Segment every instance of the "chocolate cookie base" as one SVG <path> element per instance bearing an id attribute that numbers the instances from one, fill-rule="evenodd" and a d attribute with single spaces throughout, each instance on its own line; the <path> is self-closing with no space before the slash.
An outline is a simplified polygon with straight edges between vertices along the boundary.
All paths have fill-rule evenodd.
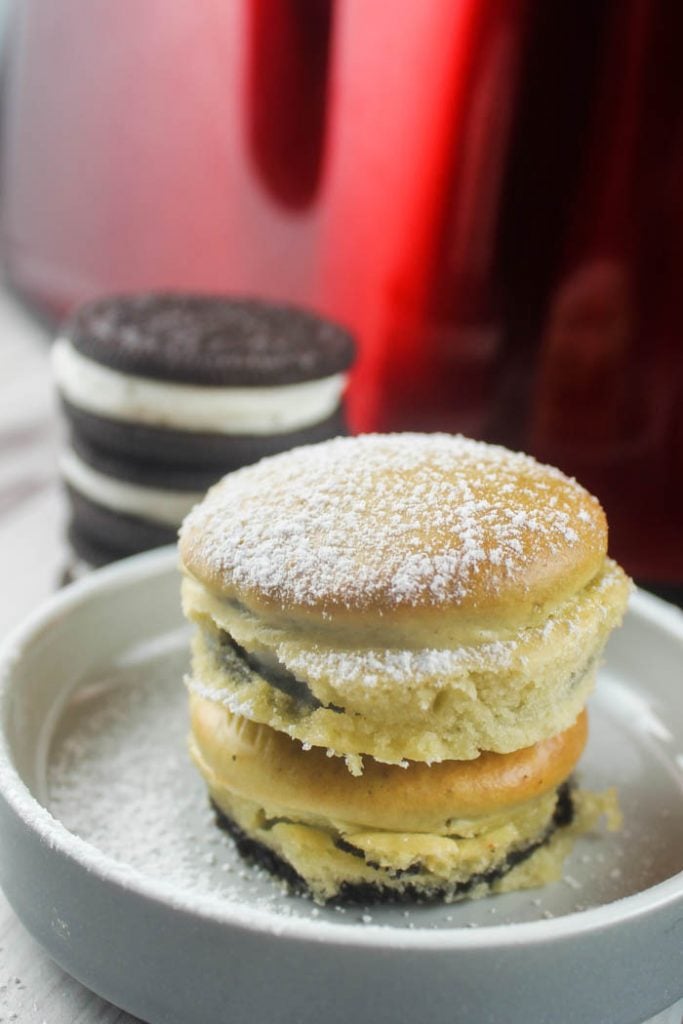
<path id="1" fill-rule="evenodd" d="M 130 552 L 120 551 L 98 543 L 76 527 L 74 523 L 70 523 L 67 529 L 67 539 L 72 552 L 76 559 L 91 569 L 99 568 L 128 556 Z M 72 582 L 78 578 L 78 573 L 75 568 L 70 565 L 65 569 L 62 579 L 62 585 Z"/>
<path id="2" fill-rule="evenodd" d="M 435 888 L 428 890 L 407 883 L 400 891 L 367 883 L 355 884 L 343 883 L 338 894 L 327 904 L 362 905 L 382 903 L 416 903 L 425 904 L 441 902 L 447 894 L 449 899 L 463 897 L 482 884 L 490 886 L 510 872 L 513 868 L 530 858 L 538 849 L 547 844 L 557 830 L 570 824 L 575 816 L 571 785 L 565 782 L 557 791 L 557 805 L 550 825 L 541 839 L 520 850 L 512 851 L 501 865 L 491 871 L 474 875 L 466 881 L 452 886 Z M 251 838 L 211 800 L 217 826 L 231 835 L 240 854 L 247 862 L 264 869 L 285 882 L 293 895 L 309 895 L 309 889 L 306 882 L 289 863 L 263 844 Z M 341 847 L 357 856 L 363 855 L 344 842 Z M 409 876 L 415 869 L 396 873 Z"/>
<path id="3" fill-rule="evenodd" d="M 101 417 L 81 409 L 62 399 L 62 405 L 73 434 L 88 444 L 115 457 L 144 461 L 176 467 L 180 466 L 193 467 L 198 471 L 212 468 L 218 476 L 272 455 L 303 445 L 315 443 L 348 433 L 344 412 L 341 406 L 328 418 L 307 428 L 281 434 L 257 435 L 232 435 L 178 430 Z"/>
<path id="4" fill-rule="evenodd" d="M 113 453 L 84 439 L 80 433 L 73 431 L 71 437 L 71 446 L 76 455 L 85 463 L 97 472 L 114 479 L 146 487 L 170 491 L 186 491 L 192 493 L 203 493 L 223 475 L 218 468 L 182 464 L 176 465 L 123 456 L 117 453 Z"/>
<path id="5" fill-rule="evenodd" d="M 116 512 L 95 503 L 67 485 L 66 489 L 71 511 L 71 518 L 69 526 L 69 536 L 74 548 L 81 557 L 92 564 L 99 565 L 150 549 L 174 543 L 177 536 L 177 530 L 152 521 Z M 88 547 L 91 554 L 98 553 L 95 561 L 84 552 Z"/>
<path id="6" fill-rule="evenodd" d="M 340 325 L 299 307 L 246 297 L 165 292 L 113 296 L 96 300 L 79 308 L 65 328 L 65 334 L 82 355 L 124 373 L 158 380 L 234 387 L 282 385 L 320 379 L 348 370 L 356 350 L 350 333 Z"/>

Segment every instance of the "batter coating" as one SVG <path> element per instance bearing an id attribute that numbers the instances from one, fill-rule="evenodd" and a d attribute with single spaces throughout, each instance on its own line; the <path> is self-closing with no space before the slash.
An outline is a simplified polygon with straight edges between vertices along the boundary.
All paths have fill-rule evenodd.
<path id="1" fill-rule="evenodd" d="M 539 824 L 545 818 L 547 827 L 525 841 L 514 824 L 475 839 L 443 838 L 438 848 L 430 837 L 397 835 L 385 851 L 378 842 L 370 850 L 361 836 L 354 837 L 358 847 L 324 829 L 265 820 L 260 810 L 237 798 L 226 795 L 223 806 L 214 801 L 218 825 L 231 833 L 244 857 L 283 878 L 294 892 L 311 893 L 317 902 L 424 902 L 436 900 L 447 903 L 546 885 L 562 878 L 562 868 L 576 838 L 594 829 L 602 817 L 611 832 L 622 825 L 615 790 L 592 794 L 565 786 L 545 802 L 545 809 L 554 808 L 551 817 L 545 817 L 541 803 L 536 809 Z M 397 867 L 393 856 L 398 848 L 403 856 L 398 861 L 412 855 L 412 862 L 408 868 Z M 497 845 L 514 839 L 506 855 Z M 492 856 L 491 849 L 498 849 L 498 856 Z"/>
<path id="2" fill-rule="evenodd" d="M 488 753 L 475 762 L 447 762 L 433 767 L 413 762 L 405 769 L 369 762 L 362 780 L 351 777 L 340 762 L 328 759 L 318 750 L 305 750 L 284 735 L 235 716 L 206 700 L 191 698 L 192 739 L 191 751 L 216 807 L 242 834 L 293 867 L 321 901 L 336 897 L 347 886 L 375 887 L 377 892 L 452 899 L 483 894 L 499 884 L 511 870 L 531 858 L 555 837 L 556 831 L 572 824 L 585 826 L 590 799 L 563 786 L 583 750 L 587 728 L 585 712 L 564 734 L 507 757 Z M 536 865 L 526 864 L 525 875 L 530 884 L 539 884 L 535 871 L 541 863 L 547 873 L 552 859 L 546 849 Z M 593 817 L 610 808 L 609 796 L 592 801 Z"/>
<path id="3" fill-rule="evenodd" d="M 344 756 L 353 772 L 361 771 L 361 754 L 390 763 L 475 758 L 481 750 L 507 752 L 531 745 L 570 726 L 590 694 L 604 643 L 623 613 L 630 585 L 623 571 L 606 557 L 606 526 L 600 505 L 571 479 L 526 457 L 457 437 L 409 434 L 338 440 L 271 459 L 226 478 L 184 522 L 180 548 L 187 578 L 183 590 L 184 612 L 199 624 L 189 685 L 194 692 L 305 742 Z"/>
<path id="4" fill-rule="evenodd" d="M 525 455 L 455 436 L 404 434 L 343 438 L 299 449 L 240 471 L 218 484 L 183 525 L 180 549 L 184 567 L 214 595 L 238 601 L 269 624 L 308 626 L 322 635 L 343 630 L 367 642 L 381 634 L 382 643 L 419 647 L 445 637 L 448 643 L 510 638 L 516 629 L 543 623 L 552 611 L 594 579 L 603 566 L 607 544 L 607 523 L 599 503 L 573 480 Z"/>
<path id="5" fill-rule="evenodd" d="M 223 826 L 232 832 L 242 850 L 309 889 L 318 901 L 351 897 L 454 899 L 540 884 L 558 877 L 573 837 L 605 814 L 616 824 L 615 794 L 581 794 L 568 782 L 586 739 L 585 705 L 605 642 L 625 610 L 630 584 L 622 570 L 607 557 L 607 526 L 600 504 L 572 479 L 526 456 L 455 436 L 402 434 L 339 439 L 271 458 L 224 478 L 186 518 L 180 534 L 184 613 L 197 624 L 188 684 L 192 722 L 191 751 Z"/>
<path id="6" fill-rule="evenodd" d="M 258 722 L 262 722 L 303 742 L 345 755 L 352 771 L 360 770 L 359 754 L 394 764 L 410 759 L 434 763 L 448 758 L 475 759 L 481 750 L 510 752 L 566 729 L 576 719 L 590 693 L 606 639 L 621 617 L 628 584 L 623 572 L 608 559 L 600 576 L 540 625 L 518 631 L 513 639 L 445 648 L 347 648 L 331 645 L 281 627 L 264 628 L 259 619 L 243 609 L 211 597 L 194 580 L 183 583 L 184 612 L 201 626 L 193 639 L 193 671 L 187 682 L 190 690 Z"/>

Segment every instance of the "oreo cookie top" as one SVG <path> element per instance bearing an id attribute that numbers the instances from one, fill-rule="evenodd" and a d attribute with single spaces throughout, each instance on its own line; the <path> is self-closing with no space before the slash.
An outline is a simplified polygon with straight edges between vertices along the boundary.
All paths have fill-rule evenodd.
<path id="1" fill-rule="evenodd" d="M 278 305 L 255 299 L 169 293 L 152 293 L 109 297 L 81 306 L 63 330 L 77 351 L 94 361 L 128 375 L 183 383 L 216 386 L 274 386 L 324 378 L 347 370 L 354 357 L 354 345 L 350 334 L 340 326 L 297 307 Z"/>

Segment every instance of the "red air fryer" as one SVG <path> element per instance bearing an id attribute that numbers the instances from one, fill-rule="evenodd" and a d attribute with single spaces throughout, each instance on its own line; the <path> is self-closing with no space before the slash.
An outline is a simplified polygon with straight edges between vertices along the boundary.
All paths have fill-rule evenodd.
<path id="1" fill-rule="evenodd" d="M 456 142 L 466 133 L 474 150 L 488 147 L 487 113 L 498 110 L 496 130 L 505 133 L 521 4 L 516 1 L 440 0 L 380 3 L 363 0 L 207 0 L 191 4 L 168 4 L 167 0 L 119 0 L 113 5 L 80 0 L 29 0 L 19 5 L 11 35 L 5 134 L 4 201 L 5 251 L 10 277 L 24 292 L 60 314 L 82 299 L 105 292 L 157 288 L 233 291 L 307 303 L 352 325 L 363 340 L 363 356 L 351 398 L 351 415 L 359 428 L 376 422 L 389 325 L 409 325 L 428 274 L 426 247 L 439 220 Z M 481 167 L 476 155 L 468 160 L 469 189 L 476 189 Z M 392 342 L 402 366 L 405 354 Z"/>
<path id="2" fill-rule="evenodd" d="M 14 9 L 5 62 L 2 216 L 4 261 L 11 281 L 28 299 L 57 318 L 84 299 L 109 292 L 158 288 L 255 294 L 309 305 L 350 325 L 361 339 L 361 356 L 348 399 L 355 429 L 454 430 L 529 450 L 577 475 L 602 498 L 611 521 L 614 555 L 646 582 L 682 583 L 683 349 L 681 170 L 683 147 L 683 8 L 663 0 L 596 0 L 589 4 L 550 4 L 537 0 L 255 0 L 170 4 L 164 1 L 25 0 Z"/>

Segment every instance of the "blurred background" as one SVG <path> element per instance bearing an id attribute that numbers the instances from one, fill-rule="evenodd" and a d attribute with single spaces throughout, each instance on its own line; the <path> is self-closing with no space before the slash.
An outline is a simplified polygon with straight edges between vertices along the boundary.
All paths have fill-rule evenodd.
<path id="1" fill-rule="evenodd" d="M 680 601 L 683 579 L 683 5 L 664 0 L 393 0 L 391 4 L 352 0 L 215 0 L 169 4 L 168 0 L 24 0 L 3 4 L 2 137 L 0 156 L 0 244 L 7 288 L 51 330 L 80 301 L 112 292 L 153 289 L 234 292 L 302 303 L 349 325 L 359 338 L 360 355 L 347 398 L 353 430 L 447 430 L 524 449 L 574 475 L 601 498 L 611 523 L 611 551 L 640 582 Z M 14 347 L 11 366 L 25 365 Z"/>
<path id="2" fill-rule="evenodd" d="M 346 401 L 353 431 L 446 430 L 525 450 L 575 476 L 601 499 L 610 520 L 611 552 L 641 584 L 683 605 L 683 3 L 666 0 L 0 0 L 0 559 L 5 585 L 0 591 L 0 636 L 54 589 L 65 566 L 65 505 L 57 469 L 60 425 L 48 349 L 62 319 L 83 301 L 112 293 L 155 289 L 240 294 L 304 304 L 351 327 L 360 346 Z M 0 987 L 0 1012 L 24 999 L 26 1023 L 43 1020 L 37 993 L 49 990 L 50 1019 L 85 1019 L 71 1007 L 96 1005 L 27 945 L 0 894 L 0 932 L 18 975 Z"/>

